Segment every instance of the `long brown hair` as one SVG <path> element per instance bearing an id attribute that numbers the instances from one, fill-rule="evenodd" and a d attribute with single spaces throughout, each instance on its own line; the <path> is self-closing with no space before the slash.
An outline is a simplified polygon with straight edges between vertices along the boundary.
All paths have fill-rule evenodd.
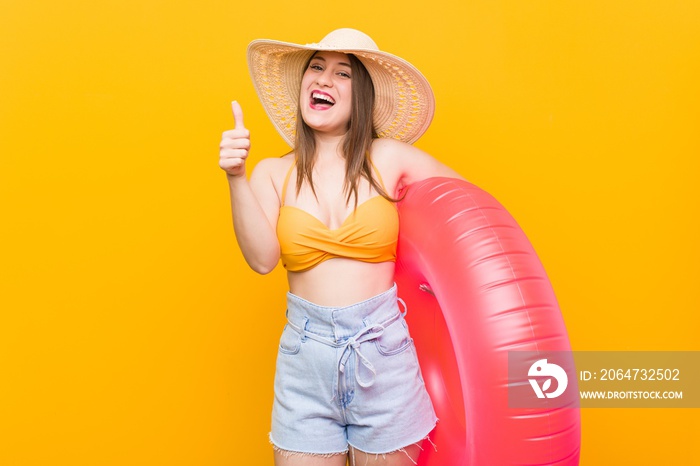
<path id="1" fill-rule="evenodd" d="M 361 178 L 367 179 L 371 187 L 386 199 L 395 202 L 374 178 L 372 172 L 369 152 L 373 139 L 377 137 L 374 127 L 372 118 L 375 98 L 374 87 L 370 76 L 366 69 L 359 59 L 351 54 L 347 54 L 350 61 L 352 83 L 351 88 L 352 104 L 351 115 L 347 132 L 342 143 L 342 154 L 346 162 L 346 168 L 343 189 L 347 194 L 346 202 L 350 203 L 350 197 L 354 196 L 355 207 L 357 207 L 358 193 L 358 185 Z M 313 130 L 304 121 L 301 114 L 301 108 L 297 109 L 295 144 L 296 166 L 297 170 L 296 191 L 298 196 L 304 181 L 308 181 L 314 195 L 316 195 L 312 178 L 312 173 L 316 157 L 316 142 Z M 312 55 L 304 68 L 305 72 L 314 55 Z"/>

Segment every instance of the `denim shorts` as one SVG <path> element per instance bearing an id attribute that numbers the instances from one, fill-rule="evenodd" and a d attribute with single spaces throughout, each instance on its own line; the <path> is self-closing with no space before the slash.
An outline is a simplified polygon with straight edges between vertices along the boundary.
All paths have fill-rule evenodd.
<path id="1" fill-rule="evenodd" d="M 394 285 L 391 289 L 364 301 L 345 307 L 331 307 L 319 306 L 290 293 L 287 297 L 287 323 L 281 336 L 276 368 L 270 441 L 279 450 L 311 454 L 347 453 L 349 445 L 365 452 L 379 454 L 397 451 L 426 437 L 435 426 L 437 419 L 423 380 L 412 340 L 409 333 Z"/>

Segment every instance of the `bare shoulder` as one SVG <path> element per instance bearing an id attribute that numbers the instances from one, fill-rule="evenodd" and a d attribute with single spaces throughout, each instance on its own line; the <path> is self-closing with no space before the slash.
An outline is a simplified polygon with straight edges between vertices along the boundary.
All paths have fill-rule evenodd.
<path id="1" fill-rule="evenodd" d="M 276 184 L 278 180 L 280 184 L 294 161 L 294 154 L 290 153 L 280 157 L 275 157 L 265 158 L 257 162 L 252 173 L 251 178 L 268 178 Z"/>
<path id="2" fill-rule="evenodd" d="M 400 166 L 408 166 L 415 162 L 435 160 L 433 157 L 424 151 L 410 144 L 398 140 L 387 138 L 378 138 L 373 141 L 372 150 L 373 160 L 377 160 L 381 162 L 388 162 Z"/>
<path id="3" fill-rule="evenodd" d="M 281 157 L 273 157 L 265 158 L 257 162 L 254 168 L 253 173 L 259 172 L 260 175 L 266 175 L 274 177 L 277 172 L 286 171 L 294 160 L 294 156 L 292 152 Z"/>
<path id="4" fill-rule="evenodd" d="M 372 162 L 382 178 L 385 187 L 391 196 L 395 196 L 400 188 L 399 183 L 402 172 L 402 166 L 401 153 L 405 151 L 406 146 L 410 146 L 395 139 L 383 138 L 378 138 L 373 140 L 370 153 Z"/>
<path id="5" fill-rule="evenodd" d="M 372 158 L 384 177 L 384 172 L 390 175 L 393 188 L 398 191 L 404 186 L 430 177 L 449 177 L 463 179 L 461 175 L 426 152 L 412 145 L 397 140 L 385 138 L 380 138 L 373 141 L 372 150 Z"/>
<path id="6" fill-rule="evenodd" d="M 418 150 L 418 149 L 411 145 L 401 141 L 391 138 L 377 138 L 373 140 L 372 147 L 372 155 L 374 160 L 399 157 L 403 153 L 412 152 Z"/>
<path id="7" fill-rule="evenodd" d="M 278 196 L 281 192 L 285 177 L 291 166 L 294 162 L 294 154 L 290 153 L 280 157 L 275 157 L 265 158 L 257 162 L 254 168 L 250 179 L 252 184 L 259 186 L 266 186 L 274 190 Z"/>

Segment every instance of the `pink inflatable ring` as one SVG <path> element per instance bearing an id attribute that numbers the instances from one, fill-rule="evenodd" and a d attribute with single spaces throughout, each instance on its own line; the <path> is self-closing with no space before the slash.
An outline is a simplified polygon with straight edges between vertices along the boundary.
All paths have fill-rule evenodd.
<path id="1" fill-rule="evenodd" d="M 399 294 L 408 306 L 407 320 L 414 338 L 424 378 L 440 421 L 431 436 L 438 450 L 426 447 L 417 464 L 424 466 L 578 465 L 580 446 L 580 414 L 578 408 L 538 409 L 517 409 L 508 407 L 508 351 L 570 350 L 566 328 L 549 280 L 530 242 L 509 213 L 489 194 L 468 182 L 447 178 L 431 178 L 407 187 L 405 198 L 399 204 L 400 226 L 396 278 Z"/>

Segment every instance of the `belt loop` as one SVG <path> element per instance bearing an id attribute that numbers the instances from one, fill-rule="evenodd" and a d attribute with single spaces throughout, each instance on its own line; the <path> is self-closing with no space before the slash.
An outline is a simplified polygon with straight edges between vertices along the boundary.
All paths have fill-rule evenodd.
<path id="1" fill-rule="evenodd" d="M 407 306 L 403 299 L 399 297 L 397 297 L 397 301 L 400 302 L 403 308 L 403 312 L 400 311 L 402 316 L 405 316 L 407 312 Z"/>
<path id="2" fill-rule="evenodd" d="M 306 342 L 308 338 L 307 334 L 309 319 L 306 315 L 303 319 L 304 320 L 302 328 L 302 332 L 301 339 L 302 342 Z"/>

